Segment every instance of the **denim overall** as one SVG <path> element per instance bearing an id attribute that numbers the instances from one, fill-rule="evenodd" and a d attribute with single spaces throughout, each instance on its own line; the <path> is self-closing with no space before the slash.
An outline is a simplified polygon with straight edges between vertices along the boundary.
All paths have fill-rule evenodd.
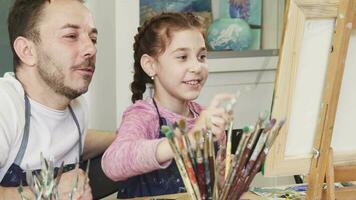
<path id="1" fill-rule="evenodd" d="M 165 169 L 161 169 L 137 176 L 131 177 L 124 181 L 119 181 L 119 188 L 117 196 L 119 198 L 130 198 L 146 196 L 156 196 L 160 195 L 177 193 L 186 192 L 186 190 L 175 161 L 176 160 L 172 160 L 172 163 Z M 158 108 L 154 99 L 152 98 L 157 114 L 159 118 L 159 126 L 167 125 L 166 119 L 159 114 Z M 160 130 L 159 134 L 159 138 L 166 137 Z"/>
<path id="2" fill-rule="evenodd" d="M 7 187 L 18 187 L 21 183 L 23 186 L 27 186 L 28 184 L 26 180 L 26 173 L 20 166 L 21 163 L 26 150 L 27 145 L 29 136 L 30 129 L 30 125 L 31 107 L 29 100 L 26 94 L 25 95 L 25 123 L 24 132 L 20 147 L 13 164 L 10 167 L 3 178 L 0 184 L 0 186 Z M 79 135 L 79 158 L 81 162 L 82 160 L 81 152 L 82 146 L 82 137 L 80 129 L 79 123 L 70 105 L 69 104 L 69 109 L 75 123 L 77 127 Z M 64 172 L 69 171 L 75 168 L 75 164 L 64 165 Z M 55 176 L 57 175 L 58 169 L 59 168 L 55 168 Z M 41 170 L 35 170 L 34 174 L 35 173 L 37 173 Z M 39 156 L 41 155 L 36 155 Z"/>

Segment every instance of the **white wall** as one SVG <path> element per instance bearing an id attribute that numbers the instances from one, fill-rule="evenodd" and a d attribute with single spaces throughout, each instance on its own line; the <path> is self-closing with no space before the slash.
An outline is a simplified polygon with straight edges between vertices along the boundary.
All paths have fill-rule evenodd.
<path id="1" fill-rule="evenodd" d="M 116 48 L 115 44 L 116 38 L 115 23 L 115 7 L 111 6 L 115 4 L 115 0 L 106 0 L 106 4 L 100 3 L 97 1 L 87 1 L 87 7 L 91 10 L 94 17 L 96 26 L 98 30 L 97 59 L 95 75 L 94 76 L 87 95 L 90 109 L 90 118 L 89 127 L 104 130 L 115 130 L 117 118 L 115 113 L 116 107 L 116 92 L 117 84 L 115 83 L 116 77 L 116 64 L 115 60 L 116 56 Z"/>

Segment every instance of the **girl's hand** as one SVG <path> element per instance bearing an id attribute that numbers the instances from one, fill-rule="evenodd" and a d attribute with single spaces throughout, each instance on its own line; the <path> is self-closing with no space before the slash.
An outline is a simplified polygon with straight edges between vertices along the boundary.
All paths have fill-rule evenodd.
<path id="1" fill-rule="evenodd" d="M 219 140 L 223 138 L 224 138 L 225 132 L 225 128 L 227 123 L 231 117 L 231 113 L 228 113 L 222 105 L 222 103 L 233 99 L 235 96 L 231 94 L 225 94 L 227 93 L 223 94 L 220 94 L 215 96 L 208 107 L 200 113 L 200 116 L 191 132 L 192 134 L 196 131 L 211 129 L 213 133 L 215 141 Z"/>

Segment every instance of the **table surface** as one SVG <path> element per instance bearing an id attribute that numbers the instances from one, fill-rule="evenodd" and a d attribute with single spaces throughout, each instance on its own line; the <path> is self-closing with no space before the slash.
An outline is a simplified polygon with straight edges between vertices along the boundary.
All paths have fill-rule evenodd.
<path id="1" fill-rule="evenodd" d="M 134 200 L 148 200 L 146 199 L 155 200 L 171 199 L 178 200 L 188 200 L 190 199 L 187 193 L 181 193 L 179 194 L 165 195 L 153 197 L 148 197 L 134 198 Z M 246 192 L 241 198 L 240 200 L 263 200 L 264 198 L 258 196 L 250 192 Z M 116 200 L 116 194 L 114 194 L 110 196 L 103 199 L 101 200 Z"/>

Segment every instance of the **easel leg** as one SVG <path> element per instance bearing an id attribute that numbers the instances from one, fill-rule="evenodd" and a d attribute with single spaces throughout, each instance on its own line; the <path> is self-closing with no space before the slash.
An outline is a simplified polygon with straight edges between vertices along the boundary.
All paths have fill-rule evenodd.
<path id="1" fill-rule="evenodd" d="M 333 156 L 333 150 L 334 149 L 330 148 L 329 153 L 329 159 L 326 173 L 326 177 L 327 193 L 327 200 L 335 200 L 335 186 L 334 182 L 335 178 L 334 173 Z"/>

